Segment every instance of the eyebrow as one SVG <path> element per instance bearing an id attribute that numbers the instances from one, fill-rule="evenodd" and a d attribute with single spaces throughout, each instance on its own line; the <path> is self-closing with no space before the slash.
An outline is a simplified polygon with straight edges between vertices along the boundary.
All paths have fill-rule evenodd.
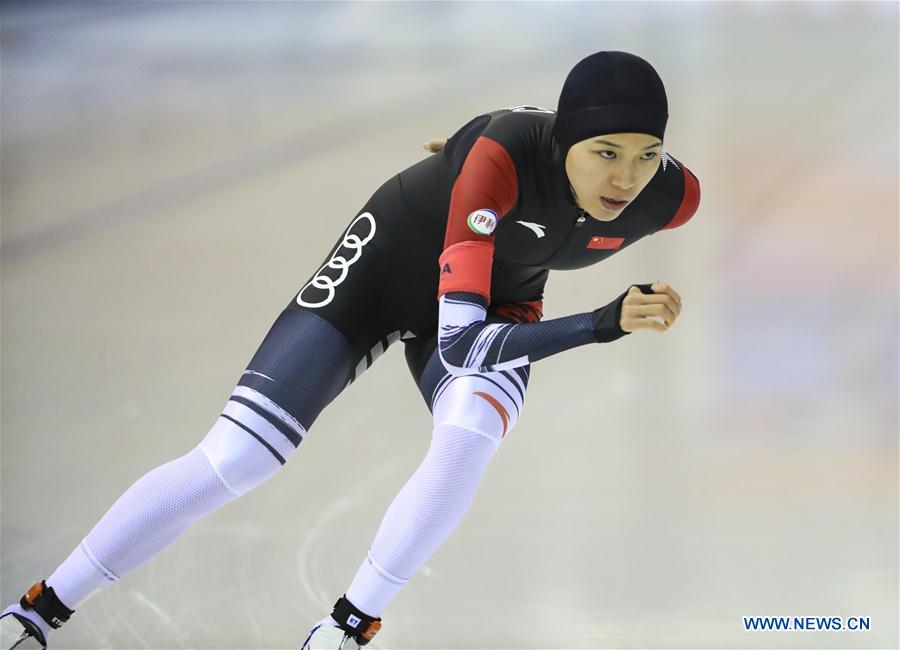
<path id="1" fill-rule="evenodd" d="M 594 140 L 594 143 L 604 144 L 610 146 L 617 148 L 622 148 L 622 146 L 618 144 L 609 141 L 597 139 L 598 140 Z M 645 149 L 649 149 L 654 147 L 661 146 L 662 142 L 658 142 L 643 148 Z"/>

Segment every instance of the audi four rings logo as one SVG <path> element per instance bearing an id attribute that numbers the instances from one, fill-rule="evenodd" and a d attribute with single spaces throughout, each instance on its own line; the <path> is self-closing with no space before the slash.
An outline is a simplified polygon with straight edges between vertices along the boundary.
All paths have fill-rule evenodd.
<path id="1" fill-rule="evenodd" d="M 363 247 L 373 238 L 376 230 L 375 220 L 370 212 L 365 212 L 356 217 L 347 229 L 339 246 L 328 261 L 318 270 L 314 276 L 299 292 L 296 301 L 299 305 L 309 308 L 316 308 L 325 306 L 331 303 L 335 295 L 335 289 L 346 279 L 349 269 L 361 256 Z M 325 298 L 312 303 L 304 298 L 304 294 L 309 294 L 311 288 L 326 292 Z M 366 234 L 361 237 L 355 232 L 351 232 L 360 221 L 368 224 L 360 229 Z M 338 276 L 334 279 L 325 273 L 326 269 L 332 269 L 338 272 Z M 348 260 L 345 255 L 352 253 Z"/>

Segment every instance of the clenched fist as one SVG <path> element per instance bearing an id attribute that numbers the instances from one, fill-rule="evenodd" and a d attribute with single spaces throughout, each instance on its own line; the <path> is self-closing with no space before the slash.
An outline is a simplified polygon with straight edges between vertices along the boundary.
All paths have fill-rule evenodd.
<path id="1" fill-rule="evenodd" d="M 623 300 L 619 325 L 624 332 L 630 333 L 639 329 L 653 329 L 657 331 L 667 331 L 674 323 L 682 310 L 682 303 L 680 295 L 668 285 L 660 282 L 651 285 L 652 294 L 643 293 L 637 286 L 630 287 Z"/>

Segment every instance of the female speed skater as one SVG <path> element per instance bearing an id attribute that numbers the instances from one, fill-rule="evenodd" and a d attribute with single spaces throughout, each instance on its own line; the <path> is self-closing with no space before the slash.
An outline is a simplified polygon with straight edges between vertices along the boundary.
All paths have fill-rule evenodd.
<path id="1" fill-rule="evenodd" d="M 401 589 L 456 528 L 473 500 L 489 461 L 520 416 L 532 362 L 584 344 L 611 342 L 638 330 L 667 331 L 681 313 L 680 295 L 666 283 L 635 284 L 604 307 L 561 318 L 541 320 L 543 291 L 550 269 L 578 269 L 598 263 L 646 236 L 685 224 L 699 207 L 699 180 L 682 164 L 661 149 L 669 108 L 663 83 L 650 63 L 630 53 L 610 51 L 592 54 L 575 65 L 564 82 L 556 111 L 526 105 L 479 114 L 447 140 L 428 143 L 433 154 L 384 182 L 352 220 L 323 263 L 276 319 L 209 432 L 190 452 L 147 473 L 125 492 L 55 571 L 3 611 L 4 647 L 46 647 L 51 636 L 89 596 L 122 578 L 162 550 L 196 520 L 255 488 L 277 472 L 290 458 L 323 408 L 394 342 L 404 340 L 407 363 L 433 417 L 432 441 L 423 461 L 391 503 L 353 581 L 302 644 L 302 650 L 347 650 L 366 645 L 380 629 L 382 613 Z"/>

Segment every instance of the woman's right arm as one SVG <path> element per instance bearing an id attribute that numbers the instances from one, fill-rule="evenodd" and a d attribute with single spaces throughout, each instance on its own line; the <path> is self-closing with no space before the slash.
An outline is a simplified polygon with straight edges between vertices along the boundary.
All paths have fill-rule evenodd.
<path id="1" fill-rule="evenodd" d="M 589 343 L 613 341 L 630 332 L 622 327 L 627 292 L 602 308 L 590 312 L 534 323 L 485 323 L 490 292 L 494 242 L 493 232 L 499 220 L 513 208 L 518 199 L 516 168 L 509 154 L 501 144 L 482 135 L 474 143 L 453 186 L 443 253 L 440 258 L 438 348 L 443 364 L 452 375 L 463 375 L 517 367 L 568 349 Z M 658 305 L 645 312 L 656 311 L 671 325 L 677 313 L 674 297 L 666 294 L 656 297 L 632 298 L 627 302 L 656 300 Z M 635 328 L 643 327 L 644 315 L 632 320 Z M 643 285 L 637 294 L 652 293 L 649 285 Z"/>
<path id="2" fill-rule="evenodd" d="M 462 375 L 501 370 L 522 366 L 569 349 L 590 343 L 613 341 L 628 333 L 618 325 L 625 293 L 607 306 L 591 312 L 532 323 L 485 323 L 488 302 L 478 294 L 455 292 L 442 295 L 439 310 L 438 350 L 444 365 L 451 374 Z"/>

